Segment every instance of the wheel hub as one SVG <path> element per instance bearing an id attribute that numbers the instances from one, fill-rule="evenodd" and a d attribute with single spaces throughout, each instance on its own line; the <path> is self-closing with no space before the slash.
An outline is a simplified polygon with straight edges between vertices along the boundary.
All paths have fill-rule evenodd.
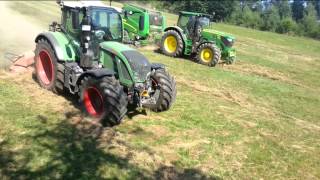
<path id="1" fill-rule="evenodd" d="M 177 42 L 176 38 L 172 35 L 168 36 L 165 40 L 164 45 L 166 51 L 170 53 L 174 53 L 176 51 L 177 47 Z"/>
<path id="2" fill-rule="evenodd" d="M 210 63 L 212 61 L 213 55 L 213 51 L 211 49 L 207 48 L 206 48 L 202 50 L 201 53 L 201 60 L 207 63 Z"/>

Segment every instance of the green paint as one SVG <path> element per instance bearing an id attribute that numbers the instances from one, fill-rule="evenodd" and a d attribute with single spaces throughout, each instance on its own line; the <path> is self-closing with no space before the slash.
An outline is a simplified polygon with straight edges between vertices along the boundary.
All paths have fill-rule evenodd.
<path id="1" fill-rule="evenodd" d="M 130 39 L 133 40 L 145 40 L 151 37 L 156 36 L 155 34 L 161 34 L 165 27 L 165 17 L 161 12 L 148 10 L 144 8 L 136 6 L 129 4 L 124 4 L 123 9 L 123 24 L 124 28 L 128 33 Z M 155 18 L 161 22 L 155 23 Z"/>
<path id="2" fill-rule="evenodd" d="M 76 52 L 78 47 L 77 48 L 77 43 L 73 43 L 73 41 L 68 38 L 64 33 L 60 32 L 48 32 L 53 35 L 56 40 L 57 41 L 60 48 L 58 48 L 62 51 L 63 55 L 63 59 L 61 59 L 59 60 L 66 61 L 75 61 L 77 58 Z"/>
<path id="3" fill-rule="evenodd" d="M 115 73 L 115 75 L 122 85 L 129 88 L 133 86 L 136 82 L 144 82 L 146 79 L 139 79 L 138 73 L 133 70 L 128 60 L 122 53 L 124 51 L 136 51 L 136 50 L 126 45 L 119 43 L 116 38 L 112 41 L 98 40 L 97 37 L 92 36 L 93 40 L 91 41 L 99 43 L 100 51 L 100 56 L 97 56 L 104 68 L 113 70 Z M 73 62 L 80 62 L 80 39 L 81 27 L 73 27 L 72 20 L 73 20 L 69 10 L 62 10 L 62 12 L 66 17 L 62 23 L 62 26 L 64 26 L 65 32 L 59 31 L 48 31 L 54 38 L 57 43 L 56 53 L 62 54 L 62 57 L 58 59 L 62 61 Z M 122 26 L 120 29 L 110 28 L 112 35 L 117 34 L 122 34 L 123 31 Z M 98 24 L 106 24 L 110 25 L 118 24 L 117 22 L 113 22 L 114 24 L 109 23 L 105 23 L 105 19 L 100 19 L 101 23 Z M 81 22 L 83 16 L 79 11 L 79 22 Z M 119 20 L 117 21 L 123 22 L 119 14 L 119 19 L 113 18 L 113 21 Z M 91 13 L 95 13 L 95 8 L 91 9 Z M 101 8 L 96 11 L 101 13 Z"/>
<path id="4" fill-rule="evenodd" d="M 203 28 L 200 34 L 200 38 L 196 45 L 193 41 L 191 36 L 190 38 L 190 34 L 188 31 L 188 24 L 192 18 L 199 17 L 203 17 L 209 19 L 210 15 L 201 13 L 181 11 L 180 13 L 179 11 L 179 17 L 178 21 L 177 26 L 171 26 L 166 28 L 166 30 L 170 30 L 171 29 L 176 30 L 182 32 L 181 36 L 184 42 L 184 49 L 183 51 L 184 55 L 190 55 L 195 52 L 192 51 L 195 50 L 202 44 L 208 42 L 216 44 L 216 46 L 220 48 L 221 52 L 221 58 L 227 62 L 227 63 L 231 63 L 235 60 L 236 56 L 236 53 L 234 48 L 226 45 L 223 41 L 230 41 L 234 42 L 235 41 L 235 37 L 233 35 L 223 32 L 212 29 L 212 25 L 211 23 L 205 26 L 203 26 Z M 197 47 L 193 46 L 197 45 Z"/>
<path id="5" fill-rule="evenodd" d="M 107 68 L 113 69 L 119 79 L 120 83 L 128 87 L 131 87 L 134 83 L 140 81 L 136 79 L 129 63 L 125 56 L 120 52 L 125 51 L 131 50 L 134 51 L 134 49 L 130 48 L 131 47 L 125 45 L 118 42 L 108 41 L 109 42 L 104 42 L 100 43 L 100 46 L 102 50 L 100 53 L 101 53 L 100 63 L 101 61 L 106 69 Z"/>

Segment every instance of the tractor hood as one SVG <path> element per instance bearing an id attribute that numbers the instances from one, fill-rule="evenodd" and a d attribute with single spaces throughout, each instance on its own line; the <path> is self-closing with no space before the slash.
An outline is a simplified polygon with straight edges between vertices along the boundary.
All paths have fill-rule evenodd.
<path id="1" fill-rule="evenodd" d="M 217 35 L 228 38 L 235 40 L 235 37 L 233 35 L 219 31 L 211 29 L 205 29 L 201 32 L 208 33 L 212 34 Z"/>
<path id="2" fill-rule="evenodd" d="M 100 43 L 100 47 L 105 50 L 111 52 L 111 53 L 116 55 L 120 57 L 122 57 L 122 56 L 121 52 L 124 51 L 130 50 L 134 50 L 134 49 L 129 47 L 129 46 L 122 44 L 118 42 L 112 41 L 108 41 Z"/>
<path id="3" fill-rule="evenodd" d="M 119 57 L 125 66 L 127 66 L 128 74 L 130 74 L 132 78 L 135 82 L 145 82 L 146 79 L 149 72 L 150 74 L 151 70 L 151 65 L 147 58 L 142 54 L 136 50 L 126 45 L 117 42 L 113 42 L 109 41 L 110 42 L 104 42 L 100 44 L 100 47 L 105 50 Z"/>

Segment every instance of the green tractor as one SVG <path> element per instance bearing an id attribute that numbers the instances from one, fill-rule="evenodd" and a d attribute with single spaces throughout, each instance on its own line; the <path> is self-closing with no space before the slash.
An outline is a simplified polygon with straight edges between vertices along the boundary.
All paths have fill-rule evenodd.
<path id="1" fill-rule="evenodd" d="M 166 55 L 174 57 L 179 57 L 183 55 L 196 55 L 196 61 L 202 64 L 210 66 L 214 66 L 219 63 L 221 58 L 226 64 L 231 64 L 235 59 L 236 55 L 235 50 L 233 46 L 235 39 L 232 35 L 217 31 L 212 29 L 212 24 L 210 20 L 213 16 L 206 14 L 180 11 L 177 26 L 166 27 L 165 32 L 162 38 L 160 47 L 162 52 Z"/>
<path id="2" fill-rule="evenodd" d="M 148 108 L 157 112 L 168 110 L 174 102 L 176 95 L 176 85 L 174 79 L 166 70 L 163 64 L 150 63 L 147 58 L 137 51 L 125 45 L 121 44 L 123 36 L 123 31 L 121 15 L 113 8 L 105 6 L 102 4 L 90 4 L 90 2 L 60 2 L 62 13 L 61 24 L 54 22 L 50 25 L 49 31 L 39 34 L 35 40 L 36 44 L 35 55 L 35 73 L 40 86 L 44 88 L 58 93 L 63 92 L 67 92 L 79 96 L 81 104 L 85 113 L 92 118 L 94 123 L 100 123 L 105 126 L 112 126 L 120 123 L 123 118 L 126 114 L 128 105 L 135 107 Z"/>
<path id="3" fill-rule="evenodd" d="M 163 31 L 165 27 L 165 18 L 161 12 L 148 10 L 147 9 L 130 4 L 124 4 L 122 11 L 123 16 L 124 32 L 125 40 L 135 44 L 138 43 L 141 45 L 147 45 L 151 40 L 153 44 L 153 42 L 158 40 L 159 41 L 161 40 L 161 36 Z"/>

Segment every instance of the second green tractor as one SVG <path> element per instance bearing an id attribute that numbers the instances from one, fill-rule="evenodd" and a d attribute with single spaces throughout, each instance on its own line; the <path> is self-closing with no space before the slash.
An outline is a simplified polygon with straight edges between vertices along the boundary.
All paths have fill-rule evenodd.
<path id="1" fill-rule="evenodd" d="M 212 16 L 207 14 L 180 11 L 177 26 L 172 26 L 165 28 L 162 38 L 160 46 L 162 52 L 166 55 L 174 57 L 179 57 L 183 55 L 190 56 L 195 55 L 195 60 L 199 63 L 210 66 L 214 66 L 218 64 L 220 60 L 227 64 L 231 64 L 235 61 L 236 55 L 235 49 L 233 47 L 235 37 L 229 34 L 223 32 L 217 31 L 212 29 L 210 19 L 212 19 Z"/>

